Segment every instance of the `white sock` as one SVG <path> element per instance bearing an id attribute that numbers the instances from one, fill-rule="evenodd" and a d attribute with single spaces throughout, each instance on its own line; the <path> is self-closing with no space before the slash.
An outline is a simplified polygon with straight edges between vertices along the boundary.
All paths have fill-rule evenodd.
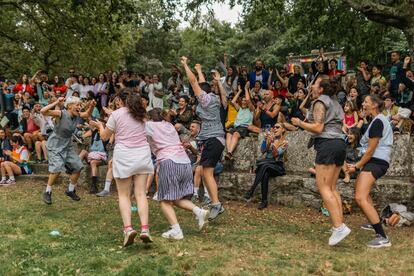
<path id="1" fill-rule="evenodd" d="M 7 180 L 6 176 L 2 176 L 1 180 L 3 181 Z"/>
<path id="2" fill-rule="evenodd" d="M 112 182 L 112 180 L 105 180 L 105 185 L 104 190 L 108 192 L 110 191 L 110 186 Z"/>
<path id="3" fill-rule="evenodd" d="M 14 181 L 15 179 L 15 177 L 13 176 L 9 176 L 9 179 Z"/>
<path id="4" fill-rule="evenodd" d="M 176 232 L 181 232 L 181 229 L 179 224 L 177 223 L 178 224 L 171 225 L 172 230 Z"/>
<path id="5" fill-rule="evenodd" d="M 344 223 L 342 224 L 337 228 L 335 228 L 335 230 L 340 231 L 341 231 L 345 228 L 345 224 Z"/>
<path id="6" fill-rule="evenodd" d="M 202 214 L 202 209 L 196 206 L 195 206 L 192 211 L 197 217 L 201 216 Z"/>
<path id="7" fill-rule="evenodd" d="M 46 187 L 46 192 L 49 193 L 52 191 L 52 186 L 48 185 Z"/>
<path id="8" fill-rule="evenodd" d="M 71 182 L 68 187 L 68 191 L 71 192 L 73 192 L 75 189 L 75 184 L 74 186 Z"/>
<path id="9" fill-rule="evenodd" d="M 199 187 L 194 187 L 194 192 L 193 193 L 194 195 L 198 195 Z"/>
<path id="10" fill-rule="evenodd" d="M 204 196 L 210 199 L 211 199 L 207 189 L 205 187 L 204 189 Z"/>

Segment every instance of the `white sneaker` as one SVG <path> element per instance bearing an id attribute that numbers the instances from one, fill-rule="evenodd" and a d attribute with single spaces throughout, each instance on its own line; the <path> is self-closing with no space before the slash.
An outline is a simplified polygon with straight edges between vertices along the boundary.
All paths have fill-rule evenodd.
<path id="1" fill-rule="evenodd" d="M 0 180 L 0 185 L 3 185 L 7 183 L 7 179 L 3 179 L 5 180 Z"/>
<path id="2" fill-rule="evenodd" d="M 161 234 L 163 238 L 171 239 L 180 240 L 184 238 L 182 231 L 183 230 L 176 230 L 171 228 L 171 229 Z"/>
<path id="3" fill-rule="evenodd" d="M 152 199 L 156 201 L 158 201 L 158 194 L 156 191 Z"/>
<path id="4" fill-rule="evenodd" d="M 333 246 L 337 244 L 350 234 L 351 230 L 352 229 L 348 228 L 345 224 L 341 224 L 343 225 L 338 229 L 333 228 L 332 230 L 332 234 L 329 240 L 328 244 L 331 246 Z"/>
<path id="5" fill-rule="evenodd" d="M 202 209 L 201 214 L 197 215 L 196 218 L 197 216 L 199 230 L 202 230 L 203 228 L 206 224 L 208 222 L 209 210 L 206 210 Z"/>

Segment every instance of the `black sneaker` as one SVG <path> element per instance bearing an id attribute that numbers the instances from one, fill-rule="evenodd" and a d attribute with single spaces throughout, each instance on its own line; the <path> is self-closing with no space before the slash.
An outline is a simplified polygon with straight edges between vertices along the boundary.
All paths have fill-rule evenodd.
<path id="1" fill-rule="evenodd" d="M 53 193 L 49 192 L 44 192 L 43 195 L 43 200 L 46 204 L 51 205 L 52 203 L 52 199 L 51 194 Z"/>
<path id="2" fill-rule="evenodd" d="M 267 208 L 268 204 L 268 202 L 266 201 L 264 201 L 260 203 L 258 207 L 259 211 L 260 210 Z"/>
<path id="3" fill-rule="evenodd" d="M 73 200 L 76 201 L 80 201 L 81 198 L 76 194 L 76 190 L 75 190 L 71 192 L 67 190 L 66 192 L 65 190 L 65 194 Z"/>
<path id="4" fill-rule="evenodd" d="M 94 185 L 93 183 L 90 188 L 90 189 L 89 193 L 92 194 L 97 194 L 99 192 L 98 188 L 96 184 Z"/>

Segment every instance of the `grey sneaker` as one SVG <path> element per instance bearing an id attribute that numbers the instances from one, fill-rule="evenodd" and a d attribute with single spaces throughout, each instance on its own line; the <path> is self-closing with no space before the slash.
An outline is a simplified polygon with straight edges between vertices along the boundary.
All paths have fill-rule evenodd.
<path id="1" fill-rule="evenodd" d="M 370 224 L 363 224 L 359 227 L 361 227 L 361 229 L 369 231 L 375 231 L 372 225 Z"/>
<path id="2" fill-rule="evenodd" d="M 191 197 L 191 201 L 194 203 L 197 203 L 199 200 L 199 196 L 197 194 L 193 194 L 192 199 Z"/>
<path id="3" fill-rule="evenodd" d="M 378 248 L 387 247 L 391 247 L 392 244 L 388 238 L 385 238 L 378 234 L 376 234 L 376 238 L 367 243 L 367 246 L 371 248 Z"/>
<path id="4" fill-rule="evenodd" d="M 201 205 L 202 207 L 206 207 L 210 208 L 212 202 L 210 198 L 205 196 L 204 197 L 203 201 Z"/>
<path id="5" fill-rule="evenodd" d="M 222 204 L 220 203 L 216 204 L 211 204 L 211 206 L 209 212 L 210 212 L 208 220 L 211 221 L 215 220 L 218 216 L 224 212 L 225 210 Z"/>
<path id="6" fill-rule="evenodd" d="M 96 194 L 96 196 L 101 197 L 105 197 L 110 196 L 110 192 L 105 190 L 102 190 L 102 191 Z"/>
<path id="7" fill-rule="evenodd" d="M 123 247 L 126 247 L 133 244 L 134 242 L 134 240 L 137 235 L 138 234 L 136 230 L 132 229 L 124 233 L 124 238 Z"/>
<path id="8" fill-rule="evenodd" d="M 145 243 L 152 243 L 153 241 L 152 237 L 150 235 L 149 230 L 142 230 L 140 234 L 140 239 Z"/>

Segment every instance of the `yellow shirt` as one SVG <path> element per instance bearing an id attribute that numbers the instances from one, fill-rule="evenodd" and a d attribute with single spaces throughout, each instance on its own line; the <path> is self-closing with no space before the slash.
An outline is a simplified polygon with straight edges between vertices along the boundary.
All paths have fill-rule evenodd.
<path id="1" fill-rule="evenodd" d="M 232 125 L 233 125 L 238 113 L 234 106 L 230 103 L 228 106 L 227 120 L 225 124 L 226 129 L 227 128 Z"/>

